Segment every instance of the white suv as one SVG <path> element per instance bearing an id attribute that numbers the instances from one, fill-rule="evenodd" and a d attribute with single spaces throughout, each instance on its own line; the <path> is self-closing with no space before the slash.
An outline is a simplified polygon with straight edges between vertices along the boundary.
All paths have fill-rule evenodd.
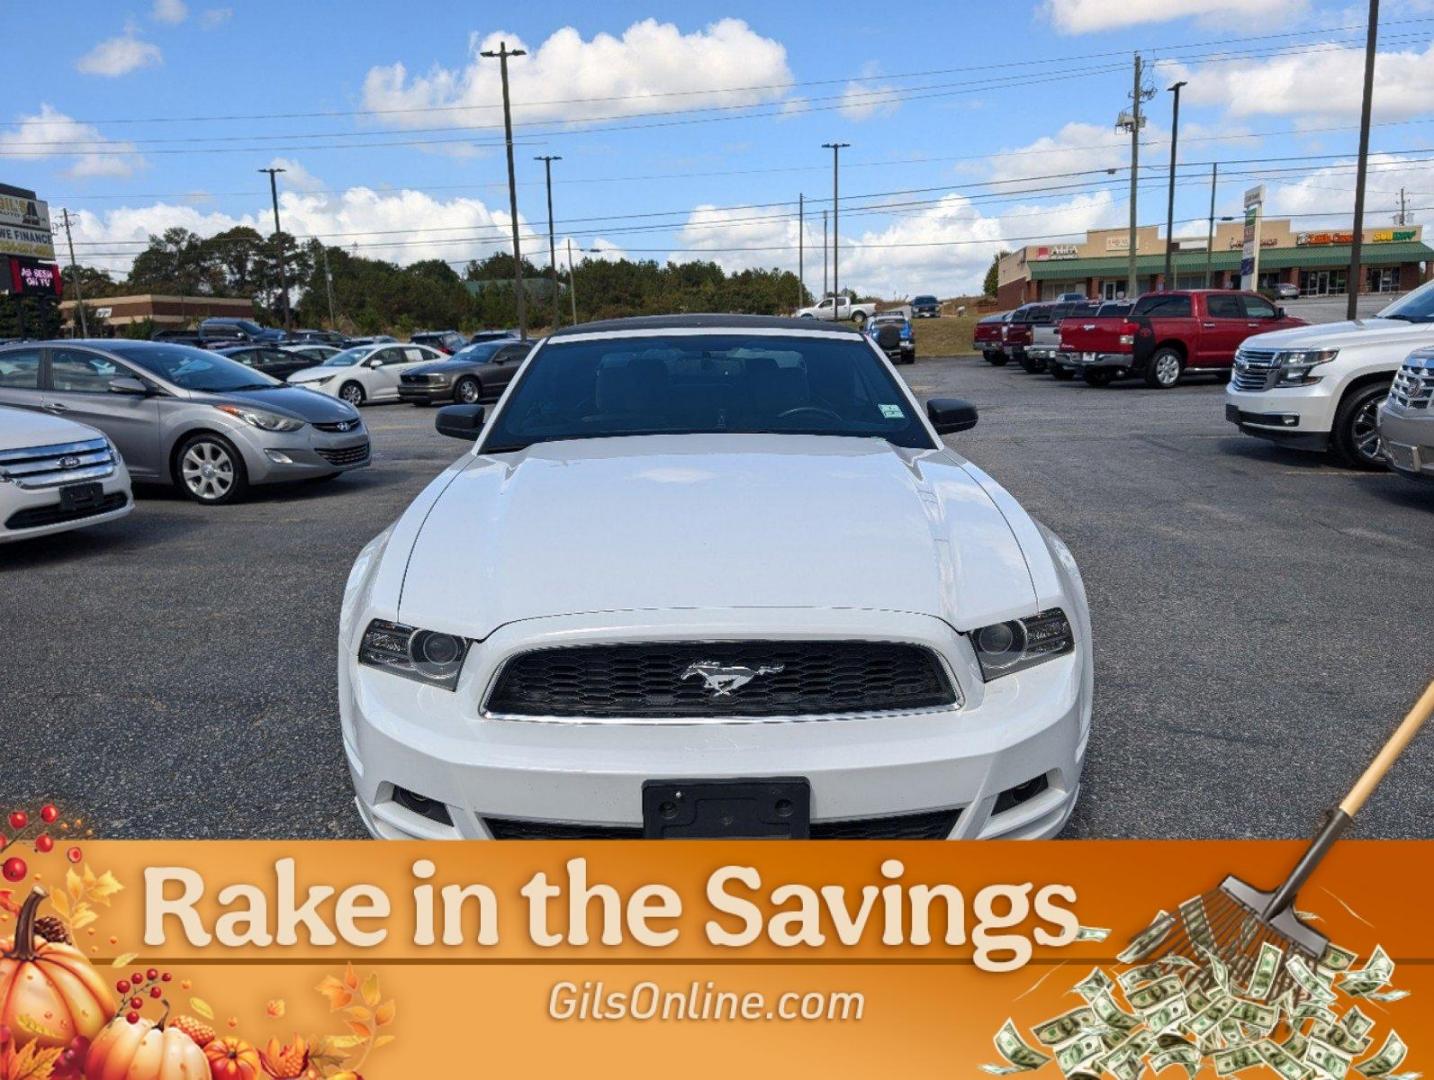
<path id="1" fill-rule="evenodd" d="M 1373 318 L 1292 328 L 1246 338 L 1236 354 L 1234 372 L 1226 392 L 1226 417 L 1244 432 L 1302 450 L 1329 451 L 1344 464 L 1363 469 L 1384 469 L 1376 423 L 1378 406 L 1387 395 L 1397 370 L 1413 350 L 1434 344 L 1434 283 L 1428 283 L 1391 304 Z"/>

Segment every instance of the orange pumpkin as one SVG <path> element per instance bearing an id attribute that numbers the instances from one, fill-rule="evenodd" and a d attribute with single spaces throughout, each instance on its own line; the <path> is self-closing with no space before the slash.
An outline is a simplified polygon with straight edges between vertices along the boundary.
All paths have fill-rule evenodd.
<path id="1" fill-rule="evenodd" d="M 47 893 L 37 886 L 25 901 L 17 921 L 15 938 L 0 944 L 0 1027 L 8 1027 L 16 1048 L 33 1041 L 43 1048 L 68 1046 L 78 1035 L 93 1040 L 115 1011 L 115 1002 L 110 990 L 79 949 L 67 944 L 48 941 L 34 932 L 37 909 Z"/>
<path id="2" fill-rule="evenodd" d="M 210 1067 L 204 1051 L 181 1029 L 144 1019 L 132 1024 L 123 1016 L 108 1023 L 91 1045 L 85 1063 L 85 1080 L 210 1080 Z"/>
<path id="3" fill-rule="evenodd" d="M 234 1036 L 217 1038 L 206 1045 L 203 1052 L 207 1056 L 213 1080 L 255 1080 L 265 1075 L 261 1072 L 259 1052 L 248 1043 Z"/>

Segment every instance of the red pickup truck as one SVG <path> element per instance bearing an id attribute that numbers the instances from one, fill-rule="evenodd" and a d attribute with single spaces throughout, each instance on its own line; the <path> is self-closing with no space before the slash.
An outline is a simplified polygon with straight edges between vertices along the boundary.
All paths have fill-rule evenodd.
<path id="1" fill-rule="evenodd" d="M 1006 326 L 1013 312 L 1007 311 L 986 316 L 977 321 L 973 334 L 973 346 L 980 350 L 984 359 L 996 366 L 1003 366 L 1009 361 L 1004 349 L 1004 334 Z"/>
<path id="2" fill-rule="evenodd" d="M 1102 386 L 1127 375 L 1141 375 L 1149 386 L 1163 389 L 1175 386 L 1186 372 L 1210 372 L 1229 375 L 1238 346 L 1249 336 L 1306 324 L 1256 293 L 1226 290 L 1180 290 L 1141 295 L 1127 316 L 1064 319 L 1060 328 L 1061 363 L 1076 367 L 1089 385 Z"/>

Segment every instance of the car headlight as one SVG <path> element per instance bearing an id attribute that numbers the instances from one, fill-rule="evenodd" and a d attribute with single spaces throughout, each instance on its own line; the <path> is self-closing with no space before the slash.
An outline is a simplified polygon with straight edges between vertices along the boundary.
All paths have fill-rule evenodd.
<path id="1" fill-rule="evenodd" d="M 1074 632 L 1069 620 L 1061 609 L 1053 608 L 1030 617 L 987 626 L 974 631 L 970 636 L 985 681 L 989 682 L 996 678 L 1022 670 L 1074 651 Z"/>
<path id="2" fill-rule="evenodd" d="M 226 404 L 219 404 L 216 408 L 249 424 L 262 430 L 274 432 L 288 432 L 295 431 L 305 426 L 305 421 L 256 408 Z"/>
<path id="3" fill-rule="evenodd" d="M 1333 361 L 1338 355 L 1339 349 L 1327 349 L 1323 350 L 1296 350 L 1280 352 L 1278 360 L 1281 370 L 1279 385 L 1284 386 L 1308 385 L 1319 381 L 1319 377 L 1311 377 L 1311 372 L 1315 367 Z"/>
<path id="4" fill-rule="evenodd" d="M 372 620 L 363 634 L 358 653 L 360 663 L 429 685 L 448 690 L 454 690 L 470 645 L 468 639 L 381 620 Z"/>

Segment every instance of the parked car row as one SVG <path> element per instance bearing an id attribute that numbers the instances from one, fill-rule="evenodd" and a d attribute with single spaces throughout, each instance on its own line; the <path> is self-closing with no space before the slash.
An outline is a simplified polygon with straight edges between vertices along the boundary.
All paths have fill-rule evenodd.
<path id="1" fill-rule="evenodd" d="M 288 332 L 276 328 L 264 327 L 249 319 L 222 317 L 204 319 L 194 330 L 159 330 L 153 336 L 153 340 L 213 349 L 225 349 L 241 347 L 264 347 L 293 350 L 326 347 L 335 352 L 360 345 L 398 344 L 397 339 L 387 335 L 347 337 L 334 331 L 301 328 Z M 446 354 L 452 354 L 470 343 L 517 336 L 512 330 L 480 331 L 470 336 L 450 330 L 417 331 L 410 335 L 410 343 L 428 346 Z"/>
<path id="2" fill-rule="evenodd" d="M 1434 285 L 1430 282 L 1391 304 L 1373 318 L 1310 326 L 1258 293 L 1232 290 L 1178 290 L 1146 294 L 1132 302 L 1073 300 L 1034 303 L 983 318 L 975 328 L 974 343 L 987 361 L 1000 367 L 1014 360 L 1030 373 L 1046 371 L 1059 380 L 1079 376 L 1091 386 L 1104 387 L 1121 378 L 1139 378 L 1154 389 L 1170 389 L 1191 375 L 1208 374 L 1225 383 L 1225 417 L 1243 433 L 1302 450 L 1328 453 L 1343 465 L 1364 469 L 1390 468 L 1411 478 L 1434 478 Z"/>

